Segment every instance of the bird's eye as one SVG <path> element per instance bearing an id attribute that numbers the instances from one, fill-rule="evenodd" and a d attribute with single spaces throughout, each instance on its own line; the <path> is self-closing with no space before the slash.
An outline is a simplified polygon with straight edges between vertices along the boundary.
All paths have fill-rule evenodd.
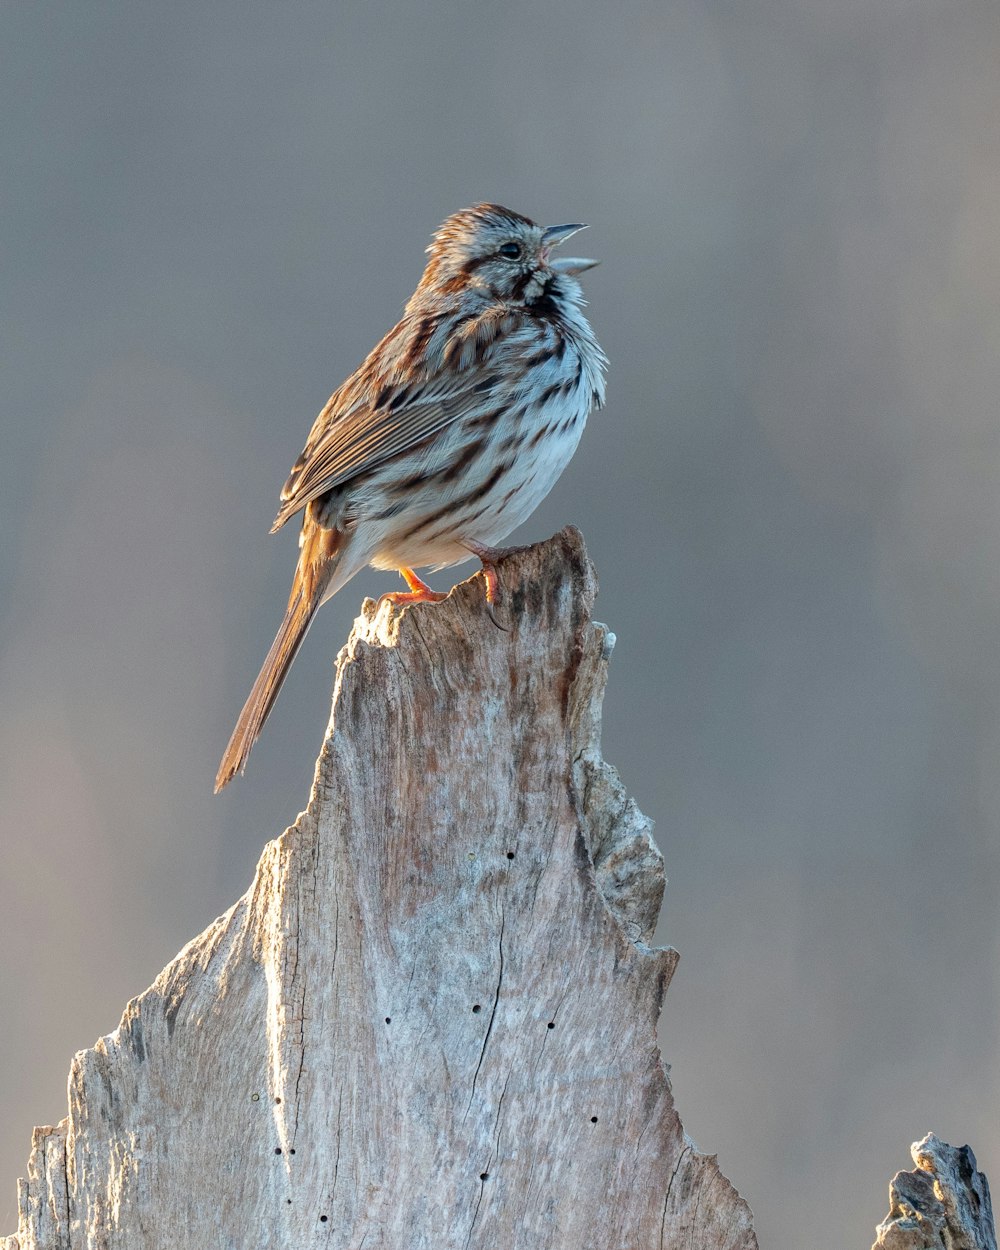
<path id="1" fill-rule="evenodd" d="M 521 245 L 516 242 L 508 242 L 501 245 L 498 250 L 500 255 L 512 259 L 519 259 L 522 253 Z"/>

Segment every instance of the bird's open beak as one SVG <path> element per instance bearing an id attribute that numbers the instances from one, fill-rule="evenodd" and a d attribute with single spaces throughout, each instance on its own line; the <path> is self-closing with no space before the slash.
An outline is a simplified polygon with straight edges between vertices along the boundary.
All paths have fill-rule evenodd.
<path id="1" fill-rule="evenodd" d="M 542 236 L 542 243 L 546 259 L 551 269 L 555 272 L 576 275 L 597 265 L 599 261 L 591 259 L 572 257 L 566 257 L 553 260 L 547 259 L 550 249 L 561 244 L 578 232 L 588 227 L 583 223 L 552 226 L 545 229 Z"/>

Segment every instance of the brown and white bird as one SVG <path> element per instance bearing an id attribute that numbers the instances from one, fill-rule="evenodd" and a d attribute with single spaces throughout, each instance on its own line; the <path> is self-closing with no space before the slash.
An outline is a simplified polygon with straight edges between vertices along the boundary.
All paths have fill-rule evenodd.
<path id="1" fill-rule="evenodd" d="M 330 399 L 317 419 L 283 489 L 273 532 L 304 508 L 298 562 L 286 614 L 225 751 L 216 779 L 216 792 L 242 770 L 317 609 L 365 566 L 400 571 L 410 590 L 383 596 L 396 603 L 442 600 L 413 571 L 422 567 L 444 568 L 477 555 L 483 562 L 489 605 L 498 597 L 496 562 L 505 553 L 496 546 L 535 510 L 575 452 L 590 410 L 603 404 L 606 359 L 582 311 L 583 299 L 577 275 L 598 263 L 590 259 L 552 257 L 552 249 L 582 229 L 582 225 L 543 226 L 496 204 L 480 204 L 450 216 L 433 237 L 424 274 L 401 319 Z"/>

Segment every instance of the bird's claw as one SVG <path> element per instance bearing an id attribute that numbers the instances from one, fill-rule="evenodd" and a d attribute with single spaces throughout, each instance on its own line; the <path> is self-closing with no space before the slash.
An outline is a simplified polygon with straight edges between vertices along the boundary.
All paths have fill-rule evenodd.
<path id="1" fill-rule="evenodd" d="M 486 591 L 485 600 L 487 613 L 495 626 L 503 632 L 509 632 L 509 627 L 502 624 L 497 617 L 495 607 L 501 597 L 501 592 L 497 567 L 500 562 L 512 556 L 528 550 L 528 546 L 490 547 L 471 541 L 465 541 L 463 546 L 482 561 L 482 572 L 486 582 Z"/>
<path id="2" fill-rule="evenodd" d="M 395 606 L 404 606 L 417 603 L 428 602 L 438 603 L 447 598 L 447 592 L 434 592 L 413 591 L 409 592 L 388 592 L 381 595 L 376 602 L 376 614 L 385 602 Z"/>
<path id="3" fill-rule="evenodd" d="M 376 614 L 381 608 L 386 601 L 393 606 L 403 606 L 423 602 L 439 603 L 445 600 L 450 592 L 441 592 L 432 590 L 413 570 L 405 567 L 398 570 L 409 587 L 409 591 L 386 592 L 379 597 L 376 603 Z"/>
<path id="4" fill-rule="evenodd" d="M 485 601 L 486 612 L 490 619 L 497 629 L 503 632 L 509 632 L 509 628 L 501 623 L 495 612 L 495 603 L 487 597 Z"/>

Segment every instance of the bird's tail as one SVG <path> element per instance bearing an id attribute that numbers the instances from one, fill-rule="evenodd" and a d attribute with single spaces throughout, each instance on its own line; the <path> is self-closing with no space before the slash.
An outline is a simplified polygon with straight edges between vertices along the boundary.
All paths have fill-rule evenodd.
<path id="1" fill-rule="evenodd" d="M 242 773 L 251 750 L 257 740 L 318 608 L 324 600 L 328 586 L 341 560 L 344 537 L 339 531 L 314 527 L 306 528 L 298 565 L 285 616 L 240 715 L 221 761 L 215 781 L 215 793 L 219 792 L 238 772 Z"/>

